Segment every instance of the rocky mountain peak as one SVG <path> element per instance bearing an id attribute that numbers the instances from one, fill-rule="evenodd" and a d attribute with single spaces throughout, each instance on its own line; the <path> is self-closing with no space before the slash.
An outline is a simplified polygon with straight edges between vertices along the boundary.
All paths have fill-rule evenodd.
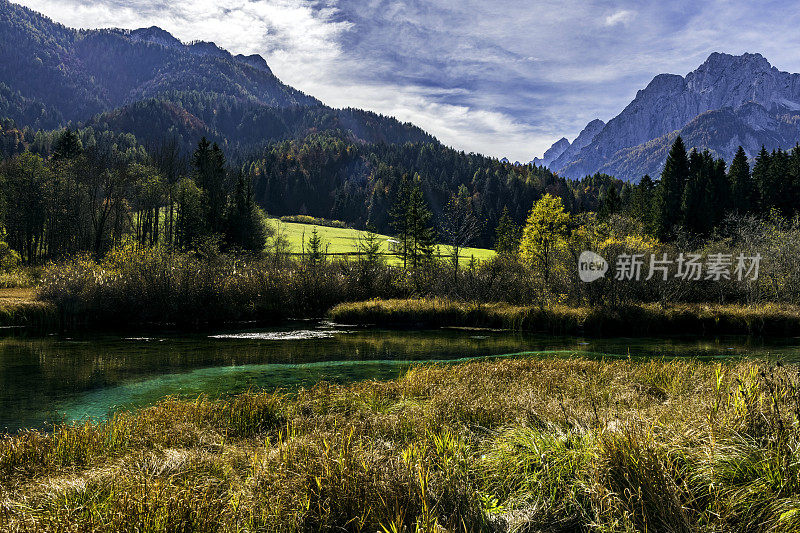
<path id="1" fill-rule="evenodd" d="M 569 161 L 593 141 L 596 136 L 602 131 L 606 124 L 601 120 L 595 119 L 590 122 L 586 126 L 566 150 L 548 165 L 551 168 L 560 168 L 564 161 Z"/>
<path id="2" fill-rule="evenodd" d="M 570 145 L 570 141 L 565 137 L 563 137 L 555 142 L 544 154 L 542 158 L 535 158 L 530 162 L 540 166 L 547 166 L 562 154 Z"/>
<path id="3" fill-rule="evenodd" d="M 179 47 L 183 46 L 182 42 L 165 30 L 157 26 L 150 26 L 152 27 L 132 30 L 130 31 L 129 35 L 132 41 L 137 42 L 147 42 L 167 47 Z"/>
<path id="4" fill-rule="evenodd" d="M 694 72 L 699 73 L 704 72 L 721 74 L 731 70 L 746 69 L 755 72 L 762 72 L 771 70 L 773 68 L 764 56 L 758 53 L 745 53 L 738 56 L 725 53 L 713 52 L 709 56 L 704 63 L 699 66 Z"/>
<path id="5" fill-rule="evenodd" d="M 237 60 L 259 70 L 272 74 L 272 72 L 267 63 L 265 59 L 261 56 L 257 54 L 253 54 L 248 56 L 241 54 L 234 56 L 236 60 Z"/>
<path id="6" fill-rule="evenodd" d="M 737 55 L 714 52 L 699 67 L 683 77 L 675 74 L 659 74 L 649 83 L 621 113 L 611 120 L 583 146 L 577 140 L 549 167 L 567 177 L 576 178 L 597 172 L 606 172 L 625 179 L 637 179 L 644 173 L 657 174 L 663 162 L 662 153 L 650 153 L 662 149 L 664 143 L 652 141 L 673 137 L 691 124 L 691 133 L 698 141 L 698 149 L 719 147 L 721 156 L 732 157 L 728 152 L 737 148 L 740 143 L 749 151 L 762 141 L 775 145 L 800 139 L 800 130 L 780 125 L 776 117 L 782 114 L 796 115 L 800 108 L 800 75 L 783 72 L 773 67 L 762 54 L 752 53 Z M 730 111 L 707 115 L 709 111 Z"/>
<path id="7" fill-rule="evenodd" d="M 225 58 L 230 58 L 231 54 L 225 50 L 216 45 L 216 43 L 207 41 L 193 41 L 188 46 L 189 52 L 195 55 Z"/>

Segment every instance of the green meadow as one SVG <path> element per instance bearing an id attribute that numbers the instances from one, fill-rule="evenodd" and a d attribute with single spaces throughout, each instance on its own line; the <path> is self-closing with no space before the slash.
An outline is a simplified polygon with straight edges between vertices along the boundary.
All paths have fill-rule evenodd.
<path id="1" fill-rule="evenodd" d="M 308 242 L 314 228 L 316 228 L 328 254 L 350 254 L 358 252 L 358 241 L 364 237 L 365 231 L 347 228 L 342 228 L 291 222 L 283 222 L 279 219 L 270 218 L 268 222 L 276 231 L 276 235 L 283 235 L 287 238 L 292 253 L 303 253 L 303 242 Z M 466 263 L 474 256 L 476 260 L 486 260 L 496 255 L 493 250 L 477 248 L 463 248 L 461 263 Z M 385 235 L 379 235 L 382 242 L 381 249 L 383 253 L 389 255 L 388 240 L 392 237 Z M 438 256 L 447 256 L 450 252 L 446 245 L 439 245 L 436 252 Z M 391 262 L 398 261 L 397 257 L 392 255 Z"/>

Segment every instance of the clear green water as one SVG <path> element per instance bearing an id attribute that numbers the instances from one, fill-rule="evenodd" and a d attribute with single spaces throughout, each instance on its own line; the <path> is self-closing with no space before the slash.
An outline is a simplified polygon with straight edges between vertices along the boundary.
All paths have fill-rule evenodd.
<path id="1" fill-rule="evenodd" d="M 302 322 L 286 328 L 204 334 L 58 337 L 31 338 L 15 337 L 0 339 L 0 431 L 14 432 L 22 428 L 42 428 L 55 421 L 103 418 L 115 409 L 148 405 L 168 395 L 196 396 L 202 393 L 217 396 L 253 389 L 294 389 L 324 380 L 335 382 L 395 378 L 416 361 L 454 361 L 467 358 L 505 356 L 528 357 L 563 357 L 573 355 L 636 357 L 774 357 L 800 362 L 800 338 L 764 340 L 739 337 L 716 339 L 660 339 L 636 338 L 587 339 L 491 331 L 457 330 L 410 331 L 354 330 L 323 323 Z"/>

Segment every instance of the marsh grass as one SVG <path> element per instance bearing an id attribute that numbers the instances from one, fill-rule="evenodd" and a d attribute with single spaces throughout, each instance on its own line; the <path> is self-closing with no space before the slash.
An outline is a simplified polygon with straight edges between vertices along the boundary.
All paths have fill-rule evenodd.
<path id="1" fill-rule="evenodd" d="M 396 381 L 371 381 L 342 386 L 324 383 L 293 393 L 253 392 L 225 399 L 168 400 L 139 411 L 118 413 L 104 422 L 61 425 L 49 433 L 26 431 L 0 440 L 0 530 L 91 531 L 478 531 L 791 531 L 800 526 L 800 492 L 798 371 L 793 367 L 757 362 L 712 364 L 690 361 L 603 361 L 576 359 L 516 359 L 414 367 Z"/>
<path id="2" fill-rule="evenodd" d="M 328 317 L 337 322 L 355 324 L 370 324 L 391 327 L 489 327 L 563 334 L 583 333 L 597 335 L 717 334 L 792 335 L 800 328 L 800 308 L 788 305 L 766 304 L 757 306 L 702 304 L 675 304 L 667 307 L 655 304 L 634 304 L 618 307 L 573 307 L 556 304 L 548 306 L 523 306 L 504 303 L 484 303 L 434 298 L 412 299 L 378 299 L 338 304 L 328 312 Z"/>
<path id="3" fill-rule="evenodd" d="M 0 289 L 21 288 L 27 288 L 34 287 L 38 282 L 41 276 L 41 269 L 36 267 L 18 267 L 12 269 L 0 271 Z"/>
<path id="4" fill-rule="evenodd" d="M 116 248 L 100 262 L 88 256 L 79 256 L 47 268 L 37 294 L 39 298 L 56 306 L 64 327 L 127 327 L 155 324 L 188 327 L 256 319 L 268 323 L 292 317 L 319 317 L 334 304 L 343 300 L 357 280 L 348 280 L 341 271 L 349 266 L 330 263 L 275 263 L 263 258 L 240 258 L 228 256 L 202 257 L 196 254 L 178 254 L 162 248 L 141 248 L 132 245 Z"/>
<path id="5" fill-rule="evenodd" d="M 0 327 L 12 326 L 19 327 L 28 327 L 34 329 L 56 329 L 59 323 L 58 310 L 54 304 L 37 300 L 34 288 L 0 288 Z"/>

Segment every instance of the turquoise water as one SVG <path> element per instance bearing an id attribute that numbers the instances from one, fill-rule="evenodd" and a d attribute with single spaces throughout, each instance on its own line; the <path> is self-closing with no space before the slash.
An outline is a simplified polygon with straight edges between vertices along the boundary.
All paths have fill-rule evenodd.
<path id="1" fill-rule="evenodd" d="M 771 357 L 800 362 L 800 338 L 763 340 L 740 337 L 713 339 L 650 339 L 557 337 L 498 331 L 448 329 L 425 331 L 358 330 L 326 323 L 298 322 L 291 327 L 205 334 L 171 334 L 27 338 L 17 337 L 0 339 L 0 431 L 13 432 L 22 428 L 46 428 L 50 423 L 64 420 L 101 419 L 114 410 L 151 404 L 168 395 L 191 397 L 203 393 L 216 397 L 252 389 L 294 389 L 323 380 L 342 383 L 368 379 L 390 379 L 398 376 L 414 363 L 436 361 L 446 362 L 479 357 L 563 357 L 579 354 L 596 357 Z"/>

